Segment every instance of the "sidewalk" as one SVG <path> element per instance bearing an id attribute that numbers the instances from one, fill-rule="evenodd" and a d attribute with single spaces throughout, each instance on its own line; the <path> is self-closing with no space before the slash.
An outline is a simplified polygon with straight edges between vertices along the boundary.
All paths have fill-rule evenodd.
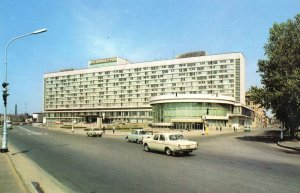
<path id="1" fill-rule="evenodd" d="M 27 193 L 28 191 L 27 192 L 24 185 L 22 182 L 20 177 L 16 171 L 16 170 L 12 164 L 8 154 L 9 152 L 7 153 L 0 153 L 0 193 Z M 0 141 L 1 143 L 1 139 Z"/>
<path id="2" fill-rule="evenodd" d="M 278 140 L 277 145 L 283 148 L 285 148 L 293 150 L 300 151 L 300 141 L 279 141 Z"/>

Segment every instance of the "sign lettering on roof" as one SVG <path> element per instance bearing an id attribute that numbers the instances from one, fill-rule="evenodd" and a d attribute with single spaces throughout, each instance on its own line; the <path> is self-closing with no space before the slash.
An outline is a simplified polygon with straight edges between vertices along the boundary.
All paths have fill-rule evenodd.
<path id="1" fill-rule="evenodd" d="M 117 62 L 117 57 L 114 57 L 110 58 L 100 59 L 90 60 L 89 63 L 91 65 L 96 64 L 109 63 L 113 62 Z"/>

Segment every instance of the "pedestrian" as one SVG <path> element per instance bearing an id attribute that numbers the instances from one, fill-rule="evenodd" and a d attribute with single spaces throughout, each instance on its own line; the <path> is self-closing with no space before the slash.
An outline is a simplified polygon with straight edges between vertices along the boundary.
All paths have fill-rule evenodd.
<path id="1" fill-rule="evenodd" d="M 115 127 L 113 127 L 113 135 L 115 132 Z"/>
<path id="2" fill-rule="evenodd" d="M 220 125 L 220 131 L 222 131 L 222 127 Z"/>
<path id="3" fill-rule="evenodd" d="M 235 133 L 235 127 L 233 127 L 234 131 Z"/>
<path id="4" fill-rule="evenodd" d="M 103 127 L 103 133 L 105 133 L 105 127 Z"/>

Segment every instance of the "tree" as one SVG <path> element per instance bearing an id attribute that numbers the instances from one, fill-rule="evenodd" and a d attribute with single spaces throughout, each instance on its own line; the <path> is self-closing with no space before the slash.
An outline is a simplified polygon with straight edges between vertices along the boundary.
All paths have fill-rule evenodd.
<path id="1" fill-rule="evenodd" d="M 276 118 L 283 122 L 286 128 L 290 129 L 292 135 L 294 138 L 295 130 L 300 124 L 300 14 L 295 16 L 294 20 L 289 19 L 288 21 L 279 24 L 275 23 L 269 32 L 269 38 L 264 48 L 265 50 L 266 59 L 258 61 L 258 72 L 260 73 L 262 86 L 261 88 L 255 86 L 250 88 L 250 92 L 254 101 L 267 109 L 272 109 L 273 113 L 275 114 Z"/>

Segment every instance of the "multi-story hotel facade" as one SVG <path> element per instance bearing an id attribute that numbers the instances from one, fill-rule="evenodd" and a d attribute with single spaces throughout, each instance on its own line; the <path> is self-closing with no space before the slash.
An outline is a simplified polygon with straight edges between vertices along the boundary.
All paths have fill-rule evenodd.
<path id="1" fill-rule="evenodd" d="M 164 127 L 197 129 L 203 127 L 203 122 L 212 127 L 219 126 L 224 128 L 239 125 L 251 124 L 253 111 L 245 106 L 245 59 L 242 53 L 231 53 L 212 55 L 208 55 L 204 52 L 197 52 L 189 54 L 185 54 L 173 59 L 147 62 L 135 63 L 116 57 L 89 61 L 89 68 L 76 70 L 70 69 L 57 72 L 44 74 L 44 117 L 47 122 L 76 120 L 78 121 L 93 122 L 100 118 L 106 123 L 149 123 L 157 127 Z"/>

